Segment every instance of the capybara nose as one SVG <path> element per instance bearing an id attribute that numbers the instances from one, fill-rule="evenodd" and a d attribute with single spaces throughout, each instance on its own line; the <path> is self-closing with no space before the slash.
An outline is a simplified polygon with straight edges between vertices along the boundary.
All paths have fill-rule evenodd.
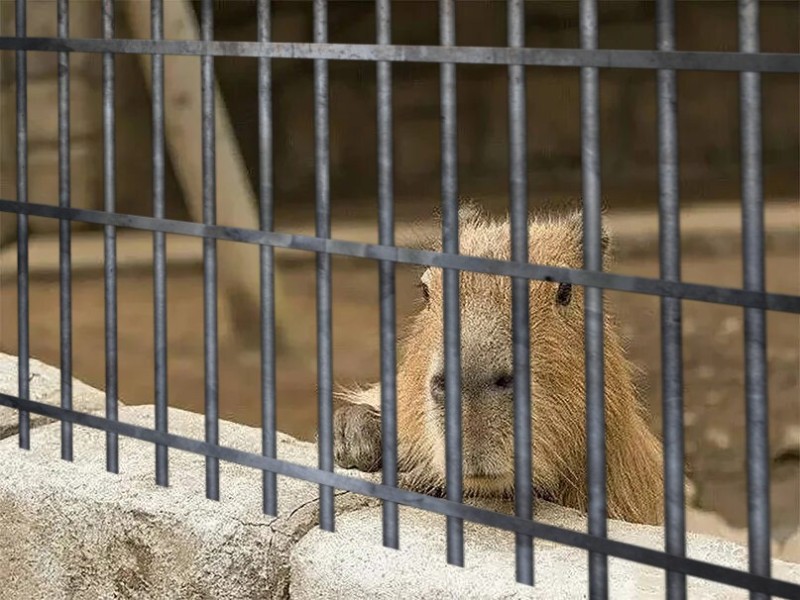
<path id="1" fill-rule="evenodd" d="M 513 392 L 514 378 L 512 373 L 505 371 L 501 371 L 479 376 L 469 372 L 463 373 L 462 384 L 462 395 L 466 393 L 467 397 L 481 398 L 486 394 L 504 394 Z M 439 372 L 431 377 L 429 384 L 431 396 L 434 401 L 444 403 L 446 395 L 445 376 L 443 372 Z"/>

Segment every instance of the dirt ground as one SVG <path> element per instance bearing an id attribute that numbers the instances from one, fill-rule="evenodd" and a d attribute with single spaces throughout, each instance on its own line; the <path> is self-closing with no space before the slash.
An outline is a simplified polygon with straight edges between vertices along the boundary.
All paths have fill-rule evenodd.
<path id="1" fill-rule="evenodd" d="M 684 302 L 685 421 L 687 458 L 699 491 L 698 505 L 717 512 L 734 526 L 746 526 L 746 479 L 745 460 L 742 309 L 712 304 Z M 768 314 L 769 403 L 772 464 L 772 507 L 775 538 L 781 539 L 797 528 L 800 518 L 800 404 L 798 374 L 800 362 L 800 317 L 788 314 Z M 339 384 L 376 380 L 379 372 L 378 269 L 372 262 L 333 258 L 334 377 Z M 316 428 L 315 299 L 314 261 L 284 262 L 285 285 L 296 316 L 293 348 L 278 355 L 278 428 L 302 439 L 312 439 Z M 171 405 L 202 413 L 204 401 L 202 319 L 202 272 L 172 270 L 168 284 L 169 400 Z M 150 272 L 119 276 L 119 379 L 122 401 L 133 404 L 150 403 L 153 397 L 152 278 Z M 653 429 L 661 431 L 659 299 L 642 295 L 611 293 L 612 301 L 630 343 L 630 356 L 646 373 L 641 382 Z M 228 332 L 220 332 L 220 417 L 257 426 L 260 422 L 259 349 L 242 350 Z M 104 359 L 103 286 L 101 277 L 74 280 L 74 374 L 95 387 L 104 387 Z M 47 363 L 59 365 L 58 281 L 31 281 L 31 355 Z M 737 286 L 741 283 L 741 263 L 737 254 L 732 257 L 686 258 L 683 277 L 688 281 Z M 800 291 L 800 267 L 796 252 L 768 259 L 768 290 L 796 294 Z M 0 288 L 0 350 L 16 353 L 16 287 L 11 283 Z M 414 310 L 417 291 L 413 284 L 418 272 L 400 265 L 398 269 L 397 301 L 399 320 Z M 630 260 L 615 267 L 617 272 L 657 277 L 657 259 Z"/>

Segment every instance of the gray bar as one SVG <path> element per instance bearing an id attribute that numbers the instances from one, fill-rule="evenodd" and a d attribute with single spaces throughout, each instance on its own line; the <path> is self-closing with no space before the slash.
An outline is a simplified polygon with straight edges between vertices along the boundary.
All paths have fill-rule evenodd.
<path id="1" fill-rule="evenodd" d="M 17 222 L 17 242 L 18 312 L 18 386 L 20 398 L 29 399 L 29 359 L 30 355 L 29 338 L 29 284 L 28 261 L 28 216 L 20 212 Z M 16 105 L 17 165 L 17 203 L 28 204 L 28 185 L 27 163 L 28 155 L 27 132 L 27 59 L 25 51 L 19 50 L 15 53 L 16 63 Z M 17 0 L 15 7 L 15 31 L 18 42 L 26 36 L 26 0 Z M 18 417 L 19 425 L 19 448 L 30 449 L 30 417 L 27 411 L 19 411 Z"/>
<path id="2" fill-rule="evenodd" d="M 589 534 L 603 538 L 607 535 L 606 516 L 605 402 L 604 389 L 603 293 L 600 287 L 585 287 L 585 339 L 587 454 L 589 505 Z M 596 68 L 581 68 L 581 133 L 584 215 L 584 269 L 602 271 L 600 173 L 599 90 L 598 72 Z M 596 0 L 580 0 L 580 26 L 581 48 L 589 50 L 597 49 L 598 28 Z M 608 597 L 607 560 L 606 555 L 589 552 L 589 594 L 592 599 L 603 599 Z"/>
<path id="3" fill-rule="evenodd" d="M 530 326 L 529 305 L 530 301 L 529 280 L 515 277 L 512 281 L 512 321 L 514 389 L 515 498 L 516 516 L 530 520 L 533 514 L 531 389 L 530 372 Z M 528 217 L 526 81 L 525 65 L 510 65 L 508 69 L 509 91 L 509 178 L 512 260 L 518 262 L 529 262 Z M 516 533 L 516 576 L 518 582 L 530 585 L 534 584 L 533 559 L 533 542 L 532 537 Z M 523 0 L 508 0 L 507 12 L 508 42 L 510 47 L 525 47 L 525 8 Z"/>
<path id="4" fill-rule="evenodd" d="M 318 431 L 319 469 L 327 471 L 333 471 L 332 380 L 332 313 L 331 290 L 331 255 L 321 251 L 317 256 L 317 333 L 318 355 Z M 329 156 L 329 118 L 328 107 L 329 97 L 328 66 L 326 60 L 316 59 L 314 64 L 315 124 L 316 210 L 316 237 L 331 238 Z M 332 487 L 320 485 L 320 528 L 329 531 L 334 531 L 334 496 Z M 328 32 L 327 0 L 314 0 L 314 42 L 326 43 Z"/>
<path id="5" fill-rule="evenodd" d="M 171 447 L 201 455 L 209 455 L 225 461 L 256 469 L 273 471 L 279 475 L 337 488 L 358 494 L 397 503 L 443 515 L 452 515 L 472 522 L 553 542 L 605 554 L 656 568 L 678 570 L 688 575 L 739 587 L 768 592 L 773 595 L 788 598 L 797 598 L 800 593 L 800 585 L 776 579 L 771 579 L 735 569 L 688 558 L 673 557 L 661 551 L 606 538 L 600 538 L 572 529 L 565 529 L 533 520 L 526 519 L 395 487 L 390 487 L 364 479 L 355 478 L 227 447 L 209 444 L 200 440 L 157 431 L 123 422 L 110 421 L 99 416 L 75 411 L 67 411 L 57 406 L 26 400 L 0 393 L 0 405 L 16 409 L 23 409 L 57 419 L 68 420 L 93 429 L 111 430 L 128 437 Z"/>
<path id="6" fill-rule="evenodd" d="M 71 223 L 67 220 L 60 220 L 59 226 L 60 319 L 61 407 L 68 409 L 72 408 L 72 330 L 71 307 Z M 59 176 L 59 207 L 70 207 L 70 136 L 69 113 L 69 53 L 61 52 L 58 56 L 58 92 Z M 61 421 L 61 459 L 72 461 L 73 457 L 73 446 L 72 423 Z M 58 37 L 69 38 L 69 17 L 67 0 L 57 0 L 57 27 Z"/>
<path id="7" fill-rule="evenodd" d="M 589 50 L 561 48 L 454 47 L 393 45 L 384 47 L 366 44 L 319 44 L 276 42 L 267 46 L 254 42 L 206 42 L 194 40 L 168 40 L 157 42 L 150 40 L 122 40 L 108 41 L 89 39 L 28 38 L 24 39 L 0 37 L 0 50 L 58 51 L 100 53 L 108 51 L 130 54 L 196 55 L 285 58 L 290 59 L 316 59 L 354 61 L 374 61 L 502 65 L 523 64 L 530 66 L 619 68 L 626 69 L 669 69 L 715 71 L 747 71 L 800 73 L 800 55 L 788 53 L 763 53 L 744 55 L 732 52 L 679 52 L 661 53 L 651 50 Z"/>
<path id="8" fill-rule="evenodd" d="M 462 449 L 460 325 L 459 274 L 455 269 L 445 269 L 443 274 L 444 298 L 445 405 L 446 471 L 446 491 L 448 500 L 461 503 L 463 494 Z M 446 253 L 459 254 L 457 148 L 457 101 L 455 64 L 447 63 L 440 66 L 441 119 L 441 165 L 443 249 Z M 464 565 L 464 543 L 463 520 L 448 516 L 447 523 L 447 563 L 459 566 Z M 455 4 L 453 0 L 440 0 L 440 43 L 444 46 L 455 46 Z"/>
<path id="9" fill-rule="evenodd" d="M 745 371 L 747 443 L 749 568 L 751 573 L 764 576 L 770 576 L 770 524 L 768 402 L 766 352 L 766 319 L 763 309 L 747 308 L 744 315 Z M 743 275 L 745 290 L 761 292 L 765 291 L 764 218 L 762 172 L 762 136 L 760 74 L 753 72 L 742 72 L 740 78 L 742 179 Z M 759 9 L 757 0 L 739 0 L 739 44 L 741 53 L 757 53 L 759 48 Z M 751 599 L 765 599 L 768 595 L 751 592 Z"/>
<path id="10" fill-rule="evenodd" d="M 664 297 L 661 301 L 662 379 L 666 552 L 673 555 L 685 557 L 684 431 L 683 426 L 682 313 L 680 298 Z M 672 70 L 660 70 L 658 74 L 659 188 L 660 277 L 665 280 L 679 282 L 681 275 L 679 205 L 679 174 L 676 73 Z M 659 0 L 657 7 L 657 47 L 659 51 L 675 51 L 675 0 Z M 670 600 L 679 600 L 686 597 L 686 579 L 684 574 L 676 571 L 666 573 L 667 595 Z"/>
<path id="11" fill-rule="evenodd" d="M 104 258 L 105 300 L 106 414 L 108 419 L 116 421 L 118 414 L 117 281 L 116 276 L 116 228 L 112 225 L 106 225 L 104 229 Z M 106 213 L 114 213 L 116 209 L 115 120 L 115 76 L 114 53 L 108 52 L 103 54 L 103 126 L 104 148 L 104 209 Z M 106 438 L 107 470 L 115 473 L 119 472 L 118 449 L 118 438 L 116 433 L 107 432 Z M 103 34 L 104 39 L 111 39 L 114 35 L 114 0 L 103 0 L 101 9 Z"/>
<path id="12" fill-rule="evenodd" d="M 112 224 L 116 226 L 148 231 L 159 231 L 195 237 L 202 237 L 311 252 L 327 252 L 333 255 L 454 269 L 501 276 L 518 277 L 551 282 L 555 281 L 655 296 L 673 296 L 688 300 L 746 307 L 754 307 L 773 311 L 800 314 L 800 296 L 752 291 L 701 284 L 664 281 L 660 279 L 528 263 L 522 263 L 465 255 L 457 255 L 398 246 L 390 247 L 349 241 L 225 226 L 208 226 L 198 223 L 125 214 L 108 214 L 100 211 L 70 208 L 0 199 L 0 211 L 5 212 L 99 224 Z"/>
<path id="13" fill-rule="evenodd" d="M 204 282 L 204 350 L 205 372 L 205 440 L 211 444 L 218 445 L 218 331 L 217 308 L 217 265 L 216 240 L 205 238 L 203 242 Z M 215 91 L 213 57 L 204 55 L 201 60 L 202 146 L 203 192 L 203 223 L 209 225 L 216 225 L 215 117 Z M 219 459 L 208 456 L 206 460 L 206 495 L 208 499 L 219 500 Z M 201 36 L 204 41 L 213 40 L 213 0 L 202 0 L 201 9 Z"/>
<path id="14" fill-rule="evenodd" d="M 155 232 L 153 238 L 154 272 L 154 340 L 155 362 L 154 384 L 155 390 L 155 427 L 157 431 L 168 432 L 168 382 L 167 359 L 167 290 L 166 237 L 163 232 Z M 151 64 L 152 76 L 152 108 L 153 214 L 156 219 L 163 219 L 165 215 L 164 76 L 164 57 L 153 55 Z M 157 445 L 155 455 L 156 484 L 167 487 L 169 482 L 168 447 L 161 445 Z M 154 40 L 163 40 L 163 0 L 151 0 L 151 35 Z"/>
<path id="15" fill-rule="evenodd" d="M 261 351 L 262 455 L 276 459 L 276 382 L 275 359 L 275 307 L 274 286 L 275 268 L 273 247 L 260 246 L 261 316 Z M 261 229 L 265 231 L 273 231 L 273 138 L 272 115 L 272 82 L 271 59 L 262 56 L 259 60 L 258 89 L 259 131 L 259 198 Z M 262 478 L 263 510 L 266 514 L 277 516 L 277 479 L 274 472 L 264 470 Z M 271 0 L 258 0 L 258 41 L 266 43 L 271 40 Z"/>
<path id="16" fill-rule="evenodd" d="M 395 264 L 390 261 L 380 261 L 380 277 L 381 383 L 382 478 L 383 484 L 389 486 L 397 486 L 397 422 L 396 399 L 396 311 L 395 288 Z M 395 242 L 394 228 L 393 164 L 392 78 L 391 63 L 384 61 L 377 63 L 377 117 L 379 197 L 379 245 L 393 246 Z M 383 544 L 391 548 L 399 548 L 398 508 L 396 503 L 383 502 Z M 391 45 L 391 9 L 390 0 L 377 0 L 376 11 L 377 42 L 381 45 Z"/>

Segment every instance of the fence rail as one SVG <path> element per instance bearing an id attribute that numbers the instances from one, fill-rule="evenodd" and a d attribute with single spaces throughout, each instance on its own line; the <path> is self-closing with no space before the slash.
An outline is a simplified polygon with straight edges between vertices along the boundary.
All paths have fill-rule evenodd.
<path id="1" fill-rule="evenodd" d="M 515 532 L 518 581 L 534 583 L 533 541 L 536 537 L 589 550 L 591 598 L 608 597 L 607 557 L 613 556 L 664 569 L 669 599 L 686 597 L 686 574 L 749 589 L 755 597 L 800 597 L 800 585 L 771 579 L 767 415 L 765 310 L 800 314 L 800 296 L 765 292 L 760 100 L 760 73 L 800 73 L 800 55 L 759 52 L 757 0 L 739 0 L 739 52 L 688 52 L 675 50 L 675 0 L 658 0 L 656 50 L 598 50 L 597 0 L 580 0 L 580 49 L 524 48 L 524 0 L 508 0 L 508 47 L 457 47 L 454 0 L 440 0 L 440 47 L 391 44 L 391 2 L 376 0 L 377 44 L 329 44 L 326 0 L 314 0 L 314 43 L 272 43 L 270 0 L 257 0 L 258 40 L 253 42 L 213 41 L 213 0 L 201 0 L 201 40 L 163 40 L 163 0 L 151 0 L 152 40 L 114 39 L 114 1 L 101 0 L 103 39 L 70 39 L 67 1 L 58 0 L 58 38 L 26 38 L 26 3 L 16 0 L 16 37 L 0 37 L 0 50 L 16 51 L 18 199 L 0 199 L 0 212 L 18 214 L 19 396 L 0 394 L 0 404 L 19 410 L 19 444 L 28 449 L 31 411 L 62 421 L 62 458 L 72 460 L 72 423 L 107 431 L 107 470 L 118 472 L 118 435 L 152 442 L 156 448 L 156 482 L 168 484 L 168 447 L 205 455 L 207 497 L 218 500 L 220 459 L 263 470 L 264 512 L 276 514 L 278 474 L 319 484 L 322 529 L 335 530 L 334 488 L 343 489 L 384 500 L 384 545 L 399 548 L 398 503 L 447 515 L 447 559 L 452 565 L 464 563 L 463 519 Z M 686 558 L 683 469 L 681 298 L 745 308 L 746 395 L 749 519 L 749 573 Z M 606 289 L 661 296 L 665 471 L 666 553 L 606 538 L 605 449 L 602 290 Z M 530 345 L 527 309 L 530 279 L 585 285 L 587 424 L 589 499 L 589 533 L 566 530 L 532 520 L 531 458 Z M 676 70 L 740 72 L 744 285 L 742 290 L 680 281 Z M 513 278 L 515 459 L 516 515 L 505 515 L 463 504 L 460 393 L 459 271 L 473 271 Z M 658 89 L 661 278 L 657 279 L 602 273 L 600 223 L 599 68 L 651 69 L 657 73 Z M 397 488 L 395 264 L 429 265 L 445 270 L 446 499 Z M 580 68 L 584 215 L 584 269 L 572 269 L 527 263 L 528 170 L 526 149 L 525 66 Z M 333 473 L 331 301 L 331 254 L 379 260 L 381 298 L 382 484 Z M 512 238 L 512 261 L 459 255 L 456 86 L 458 64 L 506 65 L 509 78 L 509 186 Z M 319 469 L 280 461 L 275 448 L 274 247 L 317 253 L 317 300 Z M 216 264 L 217 239 L 259 245 L 262 306 L 262 455 L 243 452 L 218 445 L 218 374 Z M 400 247 L 394 244 L 391 67 L 395 62 L 424 62 L 440 64 L 443 253 Z M 378 86 L 379 245 L 330 239 L 328 64 L 332 59 L 376 62 Z M 204 251 L 205 441 L 193 440 L 167 432 L 167 346 L 165 237 L 166 233 L 202 237 Z M 156 429 L 117 422 L 116 230 L 119 226 L 154 232 Z M 245 229 L 216 224 L 214 108 L 214 57 L 258 58 L 260 224 Z M 273 231 L 272 58 L 313 60 L 317 225 L 314 237 Z M 72 410 L 70 220 L 97 224 L 105 227 L 106 413 L 104 418 Z M 202 74 L 203 224 L 164 219 L 164 127 L 163 56 L 198 56 Z M 115 157 L 114 58 L 116 54 L 152 54 L 154 217 L 115 213 Z M 29 400 L 28 216 L 60 219 L 62 396 L 60 408 Z M 103 53 L 104 211 L 71 209 L 69 182 L 69 53 Z M 59 206 L 30 203 L 27 194 L 27 87 L 26 52 L 59 52 Z"/>
<path id="2" fill-rule="evenodd" d="M 450 254 L 399 246 L 386 246 L 343 240 L 227 226 L 209 226 L 190 222 L 84 209 L 66 208 L 35 203 L 21 204 L 12 200 L 0 199 L 0 211 L 49 218 L 60 218 L 92 224 L 103 225 L 197 237 L 212 237 L 218 240 L 232 241 L 300 251 L 321 252 L 350 257 L 390 261 L 403 264 L 449 268 L 501 276 L 522 277 L 534 280 L 564 282 L 579 285 L 594 285 L 612 290 L 659 296 L 668 296 L 689 300 L 765 309 L 773 311 L 800 314 L 800 297 L 793 295 L 751 291 L 710 285 L 668 281 L 660 279 L 609 273 L 599 273 L 587 270 L 484 258 L 477 256 Z"/>
<path id="3" fill-rule="evenodd" d="M 362 44 L 306 43 L 274 42 L 269 43 L 220 41 L 116 39 L 112 40 L 94 39 L 22 38 L 0 37 L 0 50 L 132 54 L 258 58 L 407 62 L 500 65 L 518 65 L 552 67 L 587 67 L 635 69 L 673 69 L 677 70 L 792 73 L 800 73 L 800 55 L 784 53 L 691 52 L 687 51 L 617 50 L 602 49 L 591 50 L 559 48 L 454 47 L 403 45 L 390 46 Z"/>

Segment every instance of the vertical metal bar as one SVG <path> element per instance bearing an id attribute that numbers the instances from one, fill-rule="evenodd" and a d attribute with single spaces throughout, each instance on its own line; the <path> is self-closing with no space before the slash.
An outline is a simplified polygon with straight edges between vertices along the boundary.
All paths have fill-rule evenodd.
<path id="1" fill-rule="evenodd" d="M 605 538 L 607 533 L 606 520 L 606 483 L 603 313 L 603 293 L 601 288 L 587 287 L 585 291 L 585 358 L 587 405 L 586 410 L 587 432 L 587 457 L 589 504 L 589 534 Z M 598 271 L 603 270 L 600 185 L 599 81 L 597 68 L 583 67 L 581 71 L 581 126 L 582 170 L 584 205 L 584 269 Z M 597 50 L 598 29 L 596 0 L 580 0 L 580 26 L 581 48 L 588 50 Z M 589 592 L 592 599 L 607 598 L 607 556 L 589 552 Z"/>
<path id="2" fill-rule="evenodd" d="M 108 419 L 118 420 L 118 359 L 117 336 L 117 292 L 116 269 L 116 227 L 107 224 L 104 229 L 104 239 L 105 317 L 106 383 L 106 415 Z M 104 211 L 115 212 L 116 177 L 115 158 L 115 93 L 114 89 L 115 73 L 114 56 L 112 52 L 103 53 L 103 125 L 104 147 Z M 118 434 L 107 431 L 106 436 L 107 471 L 119 473 L 118 454 Z M 114 0 L 102 0 L 102 26 L 104 39 L 112 39 L 114 35 Z"/>
<path id="3" fill-rule="evenodd" d="M 445 269 L 443 274 L 444 296 L 444 318 L 445 384 L 446 492 L 448 500 L 461 502 L 463 497 L 461 382 L 459 272 L 453 269 Z M 444 253 L 459 254 L 457 156 L 457 100 L 455 63 L 442 63 L 440 69 L 441 119 L 441 166 L 443 247 Z M 464 565 L 464 548 L 463 519 L 447 517 L 447 563 L 459 566 Z M 455 46 L 455 2 L 451 0 L 439 0 L 440 42 L 442 46 Z"/>
<path id="4" fill-rule="evenodd" d="M 18 390 L 21 398 L 29 400 L 29 360 L 30 356 L 29 339 L 29 284 L 28 261 L 28 216 L 21 213 L 17 215 L 18 297 Z M 16 105 L 17 165 L 17 202 L 28 203 L 28 176 L 27 161 L 28 157 L 27 112 L 27 56 L 25 51 L 17 50 L 15 54 L 16 62 Z M 19 425 L 19 446 L 23 449 L 30 449 L 30 414 L 26 411 L 19 411 L 18 417 Z M 17 0 L 15 7 L 15 33 L 18 38 L 26 37 L 26 0 Z"/>
<path id="5" fill-rule="evenodd" d="M 72 409 L 72 333 L 71 310 L 71 222 L 66 219 L 61 219 L 59 225 L 60 318 L 61 392 L 61 408 Z M 59 207 L 70 207 L 70 137 L 69 114 L 69 54 L 65 52 L 58 52 L 58 122 L 59 144 Z M 61 421 L 61 459 L 72 461 L 73 457 L 73 446 L 72 423 Z M 60 38 L 69 38 L 69 17 L 67 0 L 57 0 L 57 33 Z"/>
<path id="6" fill-rule="evenodd" d="M 205 438 L 207 443 L 218 444 L 218 331 L 217 308 L 217 263 L 216 240 L 204 237 L 203 244 L 204 274 L 204 347 L 205 369 Z M 201 59 L 203 200 L 203 222 L 207 225 L 216 225 L 215 121 L 215 90 L 213 56 L 203 55 Z M 213 500 L 219 500 L 219 460 L 213 457 L 206 457 L 206 497 Z M 201 40 L 213 41 L 213 0 L 201 0 Z"/>
<path id="7" fill-rule="evenodd" d="M 763 576 L 770 576 L 770 517 L 769 472 L 768 407 L 765 313 L 763 309 L 746 308 L 744 316 L 745 370 L 747 440 L 749 572 Z M 765 291 L 764 254 L 764 217 L 762 175 L 762 139 L 760 73 L 743 71 L 740 76 L 742 188 L 743 268 L 744 290 L 761 292 Z M 742 53 L 755 53 L 759 51 L 759 9 L 757 0 L 739 0 L 739 46 Z M 753 592 L 750 598 L 763 599 L 766 595 Z"/>
<path id="8" fill-rule="evenodd" d="M 530 351 L 529 280 L 522 278 L 512 278 L 512 321 L 514 389 L 515 499 L 516 516 L 531 520 L 533 507 L 532 475 Z M 508 67 L 509 89 L 509 177 L 512 261 L 529 262 L 528 222 L 526 76 L 524 65 L 512 65 Z M 532 537 L 517 533 L 516 538 L 516 576 L 518 582 L 533 586 L 533 542 Z M 520 48 L 525 46 L 525 8 L 523 0 L 508 0 L 507 12 L 508 42 L 510 47 Z"/>
<path id="9" fill-rule="evenodd" d="M 681 300 L 664 296 L 661 300 L 662 380 L 666 551 L 672 555 L 685 556 L 684 433 L 683 426 L 682 317 Z M 660 277 L 667 281 L 680 281 L 681 272 L 679 206 L 679 184 L 676 74 L 674 70 L 658 70 L 659 187 Z M 675 0 L 659 0 L 657 6 L 657 47 L 659 51 L 675 51 Z M 670 571 L 666 574 L 667 584 L 667 595 L 670 600 L 679 600 L 686 597 L 686 577 L 682 573 Z"/>
<path id="10" fill-rule="evenodd" d="M 261 325 L 262 363 L 261 367 L 262 423 L 262 455 L 276 459 L 276 402 L 275 337 L 274 252 L 272 246 L 260 245 L 261 307 L 262 316 Z M 259 134 L 260 218 L 262 231 L 273 230 L 273 138 L 272 115 L 272 83 L 271 58 L 260 57 L 258 77 Z M 264 471 L 262 479 L 263 510 L 266 514 L 277 515 L 277 478 L 274 472 Z M 258 42 L 267 43 L 271 41 L 271 0 L 258 0 Z"/>
<path id="11" fill-rule="evenodd" d="M 395 265 L 390 261 L 380 261 L 380 274 L 381 382 L 382 471 L 383 483 L 390 486 L 397 486 L 397 428 L 396 397 L 396 326 Z M 392 78 L 391 63 L 381 60 L 377 65 L 377 106 L 379 205 L 379 244 L 387 246 L 394 245 L 393 149 L 392 93 Z M 394 549 L 399 548 L 398 508 L 396 503 L 383 502 L 383 544 Z M 391 45 L 391 8 L 389 0 L 378 0 L 376 13 L 377 39 L 379 45 Z"/>
<path id="12" fill-rule="evenodd" d="M 166 433 L 168 429 L 167 327 L 166 235 L 162 232 L 153 232 L 154 274 L 154 340 L 155 362 L 154 384 L 155 390 L 155 427 L 157 431 Z M 155 218 L 161 219 L 165 217 L 165 159 L 164 136 L 164 55 L 154 54 L 151 59 L 152 81 L 152 111 L 153 213 Z M 169 482 L 168 459 L 168 447 L 164 445 L 156 445 L 155 454 L 156 484 L 167 487 Z M 153 40 L 163 40 L 163 0 L 151 0 L 151 36 Z"/>
<path id="13" fill-rule="evenodd" d="M 331 291 L 331 256 L 326 253 L 317 253 L 317 333 L 318 355 L 318 419 L 319 469 L 333 471 L 332 385 L 332 314 Z M 316 204 L 316 237 L 330 238 L 329 124 L 328 102 L 329 98 L 328 65 L 326 60 L 314 59 L 315 124 Z M 320 525 L 323 530 L 334 531 L 334 502 L 333 487 L 320 485 Z M 314 43 L 327 43 L 328 26 L 327 0 L 314 0 Z"/>

